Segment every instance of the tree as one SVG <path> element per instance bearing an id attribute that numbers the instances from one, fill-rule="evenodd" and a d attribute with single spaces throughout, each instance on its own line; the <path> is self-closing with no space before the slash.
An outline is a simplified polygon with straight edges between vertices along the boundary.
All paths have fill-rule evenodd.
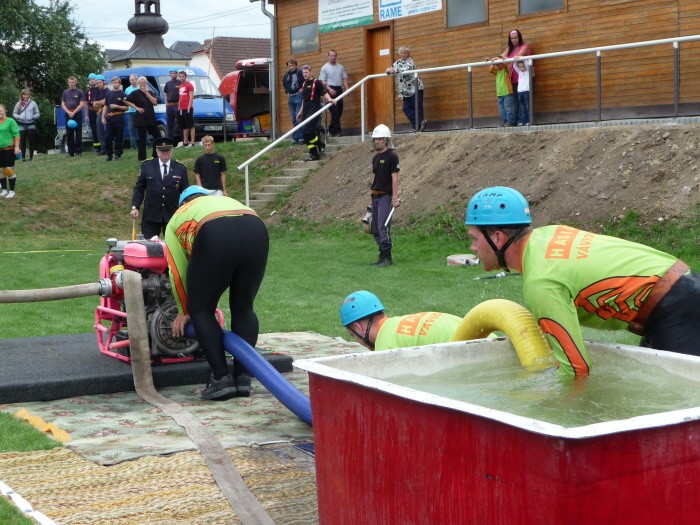
<path id="1" fill-rule="evenodd" d="M 2 15 L 0 19 L 0 70 L 2 74 L 0 82 L 0 101 L 4 102 L 10 111 L 19 97 L 20 90 L 25 87 L 31 88 L 35 100 L 48 108 L 47 103 L 56 104 L 66 86 L 67 76 L 74 75 L 80 79 L 86 79 L 88 72 L 100 72 L 106 68 L 105 54 L 97 43 L 89 41 L 87 37 L 71 18 L 73 9 L 68 0 L 52 0 L 48 7 L 40 7 L 32 0 L 3 0 Z M 40 131 L 52 127 L 53 117 L 50 112 L 43 112 L 39 126 L 41 139 L 49 139 Z"/>

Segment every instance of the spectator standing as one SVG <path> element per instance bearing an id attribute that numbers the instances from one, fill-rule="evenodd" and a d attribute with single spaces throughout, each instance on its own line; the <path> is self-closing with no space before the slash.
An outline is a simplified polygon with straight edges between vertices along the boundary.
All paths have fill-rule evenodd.
<path id="1" fill-rule="evenodd" d="M 416 65 L 410 54 L 410 48 L 406 46 L 402 46 L 398 50 L 400 57 L 386 72 L 389 75 L 396 75 L 396 79 L 398 95 L 403 101 L 403 111 L 411 124 L 413 131 L 424 131 L 428 121 L 424 119 L 423 103 L 424 99 L 424 85 L 419 76 L 409 75 L 400 75 L 400 73 L 417 69 Z"/>
<path id="2" fill-rule="evenodd" d="M 183 147 L 190 147 L 194 146 L 195 136 L 195 132 L 193 114 L 193 105 L 195 89 L 193 84 L 187 80 L 187 74 L 184 70 L 178 71 L 178 77 L 180 84 L 178 87 L 179 96 L 178 115 L 178 124 L 182 132 L 183 140 Z"/>
<path id="3" fill-rule="evenodd" d="M 111 79 L 112 87 L 112 91 L 108 90 L 105 99 L 105 105 L 102 114 L 102 121 L 106 131 L 106 152 L 107 156 L 106 161 L 112 161 L 113 158 L 120 159 L 123 152 L 123 134 L 124 130 L 125 114 L 129 107 L 124 100 L 126 96 L 122 89 L 121 80 L 117 75 Z"/>
<path id="4" fill-rule="evenodd" d="M 97 74 L 91 72 L 88 76 L 88 88 L 86 91 L 86 102 L 88 121 L 91 131 L 93 142 L 93 148 L 98 154 L 102 145 L 99 142 L 97 131 L 97 112 L 98 108 L 93 106 L 93 103 L 97 94 L 98 90 L 96 83 Z"/>
<path id="5" fill-rule="evenodd" d="M 85 104 L 85 93 L 77 87 L 77 80 L 73 75 L 67 78 L 68 89 L 64 91 L 61 97 L 61 106 L 66 114 L 67 119 L 73 119 L 78 125 L 73 128 L 66 126 L 67 144 L 67 157 L 82 156 L 82 126 L 84 121 L 83 112 L 83 108 Z"/>
<path id="6" fill-rule="evenodd" d="M 96 110 L 96 128 L 99 146 L 99 150 L 97 151 L 97 155 L 107 155 L 106 144 L 105 128 L 103 120 L 103 112 L 105 104 L 105 99 L 108 91 L 109 91 L 105 84 L 105 77 L 102 75 L 97 75 L 95 79 L 97 88 L 93 102 L 93 106 Z"/>
<path id="7" fill-rule="evenodd" d="M 37 136 L 36 123 L 40 117 L 40 113 L 37 103 L 31 99 L 31 94 L 30 89 L 26 88 L 21 91 L 20 98 L 13 111 L 13 117 L 19 126 L 20 136 L 20 148 L 23 162 L 27 160 L 26 151 L 27 143 L 29 147 L 29 161 L 33 161 L 33 156 L 36 150 L 37 142 Z"/>
<path id="8" fill-rule="evenodd" d="M 136 110 L 130 106 L 125 115 L 126 125 L 129 133 L 130 149 L 136 149 L 138 144 L 138 132 L 134 123 L 134 118 L 136 114 Z M 129 78 L 130 85 L 124 91 L 125 95 L 129 95 L 133 91 L 138 90 L 138 76 L 135 74 L 131 74 Z"/>
<path id="9" fill-rule="evenodd" d="M 517 86 L 518 106 L 519 110 L 518 115 L 518 125 L 525 126 L 530 124 L 530 60 L 526 60 L 516 62 L 519 79 Z"/>
<path id="10" fill-rule="evenodd" d="M 518 58 L 532 54 L 531 45 L 524 43 L 521 32 L 514 28 L 509 34 L 507 47 L 502 54 L 500 58 Z M 518 87 L 519 77 L 517 68 L 514 62 L 510 62 L 508 66 L 510 73 L 510 79 L 513 87 L 514 113 L 516 117 L 519 113 Z"/>
<path id="11" fill-rule="evenodd" d="M 301 89 L 304 82 L 303 72 L 297 66 L 297 61 L 294 57 L 290 57 L 287 61 L 287 65 L 288 69 L 283 76 L 282 81 L 283 86 L 288 98 L 288 105 L 293 128 L 297 125 L 297 116 L 301 107 L 302 101 Z M 294 132 L 292 136 L 293 143 L 304 144 L 303 131 L 300 129 Z"/>
<path id="12" fill-rule="evenodd" d="M 320 73 L 319 78 L 324 84 L 331 97 L 335 99 L 348 89 L 348 77 L 343 66 L 337 62 L 337 52 L 331 49 L 328 53 L 328 62 L 322 66 Z M 341 135 L 342 130 L 341 123 L 341 118 L 343 111 L 344 103 L 343 99 L 336 101 L 333 107 L 330 108 L 331 120 L 329 127 L 329 132 L 332 137 Z"/>
<path id="13" fill-rule="evenodd" d="M 20 133 L 18 123 L 12 118 L 7 116 L 5 105 L 0 105 L 0 178 L 0 196 L 9 199 L 14 198 L 15 192 L 16 175 L 14 171 L 15 160 L 20 152 Z"/>
<path id="14" fill-rule="evenodd" d="M 356 340 L 368 349 L 380 351 L 389 349 L 450 342 L 462 319 L 457 316 L 440 312 L 423 312 L 390 318 L 386 315 L 384 306 L 375 294 L 364 290 L 360 290 L 348 295 L 343 302 L 340 309 L 341 323 Z"/>
<path id="15" fill-rule="evenodd" d="M 146 150 L 146 143 L 148 134 L 150 134 L 153 140 L 153 145 L 152 158 L 156 158 L 157 154 L 156 151 L 155 140 L 159 135 L 154 108 L 158 102 L 154 93 L 148 89 L 147 79 L 143 76 L 138 78 L 137 84 L 139 89 L 131 92 L 125 99 L 126 104 L 135 109 L 134 124 L 138 133 L 138 160 L 143 161 L 147 159 Z"/>
<path id="16" fill-rule="evenodd" d="M 153 141 L 157 151 L 158 158 L 150 159 L 141 163 L 139 176 L 133 190 L 130 217 L 136 220 L 139 216 L 139 209 L 145 200 L 141 223 L 141 231 L 146 240 L 165 232 L 166 225 L 178 208 L 180 195 L 189 185 L 187 170 L 186 166 L 171 158 L 173 146 L 173 140 L 167 137 L 161 137 Z"/>
<path id="17" fill-rule="evenodd" d="M 309 64 L 302 66 L 304 82 L 302 86 L 302 104 L 297 117 L 298 121 L 303 121 L 316 112 L 322 107 L 321 99 L 334 104 L 335 102 L 327 91 L 323 82 L 319 80 L 314 79 Z M 305 124 L 302 129 L 305 142 L 307 146 L 309 155 L 304 161 L 315 161 L 319 159 L 325 148 L 325 144 L 321 139 L 319 132 L 319 128 L 321 120 L 321 115 L 318 116 Z"/>
<path id="18" fill-rule="evenodd" d="M 170 76 L 170 80 L 165 83 L 164 90 L 166 105 L 167 133 L 170 138 L 174 140 L 177 121 L 178 119 L 179 87 L 181 83 L 178 77 L 178 72 L 177 68 L 171 68 L 169 72 Z"/>
<path id="19" fill-rule="evenodd" d="M 203 187 L 193 186 L 185 190 L 180 197 L 180 206 L 167 227 L 165 241 L 168 248 L 169 277 L 179 311 L 172 324 L 173 336 L 182 337 L 187 322 L 191 319 L 197 338 L 211 369 L 209 381 L 201 394 L 202 399 L 220 400 L 230 397 L 248 397 L 251 393 L 251 380 L 239 359 L 234 359 L 232 377 L 229 372 L 223 345 L 223 332 L 215 317 L 218 302 L 227 289 L 232 331 L 254 348 L 259 334 L 259 322 L 254 309 L 254 301 L 265 273 L 269 250 L 269 237 L 265 224 L 252 209 L 229 197 L 211 196 Z"/>
<path id="20" fill-rule="evenodd" d="M 513 92 L 513 87 L 510 79 L 510 75 L 507 67 L 502 63 L 498 63 L 489 67 L 489 73 L 496 77 L 496 91 L 498 102 L 498 107 L 502 126 L 516 126 L 516 119 L 517 115 L 515 112 Z M 500 57 L 495 57 L 491 60 L 501 60 Z"/>
<path id="21" fill-rule="evenodd" d="M 227 167 L 225 158 L 214 151 L 214 138 L 208 135 L 202 138 L 202 144 L 206 152 L 195 160 L 194 172 L 196 179 L 196 184 L 205 188 L 209 191 L 211 195 L 220 196 L 226 196 L 226 175 Z"/>
<path id="22" fill-rule="evenodd" d="M 373 264 L 382 267 L 393 265 L 391 249 L 392 245 L 390 232 L 391 226 L 391 209 L 399 207 L 400 203 L 398 196 L 399 174 L 399 159 L 393 148 L 391 141 L 391 133 L 387 125 L 381 124 L 373 130 L 372 137 L 374 148 L 377 152 L 372 159 L 372 166 L 374 178 L 371 184 L 372 212 L 371 227 L 373 235 L 379 249 L 379 259 Z"/>

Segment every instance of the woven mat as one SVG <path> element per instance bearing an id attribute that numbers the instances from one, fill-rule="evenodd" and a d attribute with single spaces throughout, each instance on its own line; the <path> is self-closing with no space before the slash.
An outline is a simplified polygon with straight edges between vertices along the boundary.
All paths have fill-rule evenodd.
<path id="1" fill-rule="evenodd" d="M 0 410 L 16 413 L 21 407 L 68 432 L 73 439 L 65 445 L 95 463 L 108 465 L 149 455 L 168 454 L 194 449 L 194 445 L 185 432 L 175 421 L 141 399 L 133 391 L 113 394 L 85 396 L 45 402 L 31 402 L 0 405 Z M 162 389 L 161 393 L 192 412 L 226 448 L 282 440 L 300 443 L 312 441 L 312 429 L 287 409 L 257 381 L 253 379 L 253 395 L 248 398 L 237 398 L 221 402 L 202 401 L 200 396 L 203 385 L 187 385 Z M 361 351 L 360 345 L 313 333 L 311 332 L 261 334 L 258 347 L 283 353 L 294 358 L 344 354 Z M 308 376 L 306 372 L 296 370 L 283 375 L 298 389 L 308 395 Z"/>
<path id="2" fill-rule="evenodd" d="M 216 485 L 201 455 L 196 452 L 185 452 L 167 456 L 150 456 L 108 467 L 96 465 L 67 448 L 57 448 L 49 451 L 0 454 L 0 479 L 31 503 L 34 508 L 62 525 L 162 525 L 227 525 L 241 523 Z M 277 524 L 307 525 L 318 522 L 313 460 L 290 445 L 276 445 L 269 448 L 236 447 L 228 451 L 249 488 Z"/>

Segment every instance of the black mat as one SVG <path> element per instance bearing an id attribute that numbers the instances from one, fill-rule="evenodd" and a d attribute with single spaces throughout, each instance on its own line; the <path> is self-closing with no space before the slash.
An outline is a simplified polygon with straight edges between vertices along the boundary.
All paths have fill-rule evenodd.
<path id="1" fill-rule="evenodd" d="M 134 391 L 131 365 L 100 353 L 95 334 L 76 334 L 59 336 L 12 339 L 0 339 L 0 403 L 11 403 L 60 399 L 77 396 Z M 209 367 L 204 359 L 184 363 L 154 364 L 152 368 L 155 388 L 192 384 L 206 383 L 209 375 Z M 292 358 L 285 355 L 265 355 L 266 360 L 278 371 L 284 373 L 292 370 Z"/>

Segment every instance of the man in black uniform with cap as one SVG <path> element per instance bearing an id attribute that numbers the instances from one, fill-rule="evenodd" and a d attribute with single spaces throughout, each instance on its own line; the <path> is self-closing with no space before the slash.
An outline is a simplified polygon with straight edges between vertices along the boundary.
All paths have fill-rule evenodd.
<path id="1" fill-rule="evenodd" d="M 167 137 L 162 137 L 154 140 L 158 158 L 145 160 L 141 164 L 140 173 L 133 191 L 130 217 L 134 219 L 138 218 L 140 205 L 145 201 L 141 223 L 141 231 L 144 238 L 148 239 L 165 232 L 166 225 L 178 207 L 180 193 L 189 186 L 187 170 L 185 165 L 172 159 L 173 140 Z"/>

